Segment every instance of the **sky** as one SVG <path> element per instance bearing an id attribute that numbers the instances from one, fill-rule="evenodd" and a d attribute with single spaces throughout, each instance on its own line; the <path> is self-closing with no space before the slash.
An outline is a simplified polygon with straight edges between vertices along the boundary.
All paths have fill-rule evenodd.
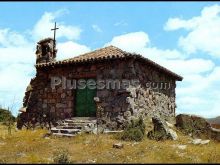
<path id="1" fill-rule="evenodd" d="M 142 55 L 184 77 L 183 81 L 177 83 L 176 92 L 177 114 L 182 113 L 193 114 L 205 117 L 214 117 L 220 115 L 220 26 L 220 2 L 0 2 L 0 106 L 5 108 L 9 107 L 15 116 L 22 105 L 25 90 L 30 81 L 36 74 L 34 65 L 36 60 L 35 53 L 36 45 L 37 41 L 47 37 L 53 37 L 53 32 L 50 30 L 54 25 L 55 20 L 59 29 L 57 32 L 57 47 L 58 49 L 57 60 L 60 60 L 72 57 L 100 48 L 110 45 L 115 46 L 129 52 L 134 52 Z"/>

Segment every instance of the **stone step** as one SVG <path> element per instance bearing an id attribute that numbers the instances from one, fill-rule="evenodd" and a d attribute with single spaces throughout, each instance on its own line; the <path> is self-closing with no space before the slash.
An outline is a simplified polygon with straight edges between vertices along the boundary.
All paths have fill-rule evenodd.
<path id="1" fill-rule="evenodd" d="M 60 125 L 55 128 L 60 129 L 82 129 L 84 127 L 80 126 L 70 126 L 66 125 L 64 126 Z"/>
<path id="2" fill-rule="evenodd" d="M 116 133 L 120 133 L 124 131 L 122 130 L 118 130 L 114 131 L 108 130 L 104 130 L 103 134 L 104 133 L 109 134 L 113 133 L 112 134 Z"/>
<path id="3" fill-rule="evenodd" d="M 66 119 L 66 121 L 65 119 L 63 123 L 69 123 L 67 124 L 72 123 L 77 123 L 78 124 L 83 123 L 87 124 L 85 123 L 94 123 L 94 124 L 98 121 L 94 120 L 74 120 Z"/>
<path id="4" fill-rule="evenodd" d="M 67 127 L 71 126 L 75 127 L 73 126 L 78 126 L 82 127 L 92 125 L 96 125 L 96 123 L 92 123 L 90 122 L 86 123 L 85 121 L 85 123 L 79 122 L 68 123 L 64 122 L 65 123 L 60 124 L 60 126 L 67 126 Z"/>
<path id="5" fill-rule="evenodd" d="M 73 117 L 69 119 L 72 120 L 87 120 L 91 121 L 92 120 L 96 120 L 98 118 L 94 117 Z"/>
<path id="6" fill-rule="evenodd" d="M 51 131 L 53 133 L 59 133 L 72 134 L 76 134 L 82 130 L 80 129 L 64 129 L 52 128 Z"/>
<path id="7" fill-rule="evenodd" d="M 72 134 L 58 133 L 53 133 L 54 136 L 65 137 L 75 137 L 76 135 L 77 134 Z"/>
<path id="8" fill-rule="evenodd" d="M 91 133 L 90 127 L 94 128 L 95 127 L 97 122 L 96 118 L 92 117 L 75 117 L 70 119 L 66 119 L 64 120 L 59 122 L 57 126 L 51 129 L 51 133 L 54 135 L 61 136 L 68 136 L 72 137 L 72 135 L 76 136 L 78 134 L 82 134 L 80 133 L 85 132 L 89 130 Z"/>

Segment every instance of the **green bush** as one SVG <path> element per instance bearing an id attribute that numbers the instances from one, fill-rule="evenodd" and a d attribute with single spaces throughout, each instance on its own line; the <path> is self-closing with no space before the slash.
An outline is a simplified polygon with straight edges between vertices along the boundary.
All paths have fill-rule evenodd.
<path id="1" fill-rule="evenodd" d="M 144 138 L 145 132 L 145 126 L 144 122 L 142 118 L 138 118 L 140 119 L 132 120 L 131 122 L 126 128 L 123 132 L 121 136 L 122 141 L 123 140 L 130 141 L 140 141 Z"/>
<path id="2" fill-rule="evenodd" d="M 57 151 L 56 151 L 53 156 L 53 159 L 54 163 L 59 164 L 67 164 L 71 163 L 69 157 L 69 152 L 66 150 L 62 149 Z"/>
<path id="3" fill-rule="evenodd" d="M 3 122 L 3 124 L 6 124 L 7 121 L 10 120 L 13 122 L 15 122 L 16 118 L 11 114 L 11 112 L 5 109 L 0 108 L 0 122 Z"/>

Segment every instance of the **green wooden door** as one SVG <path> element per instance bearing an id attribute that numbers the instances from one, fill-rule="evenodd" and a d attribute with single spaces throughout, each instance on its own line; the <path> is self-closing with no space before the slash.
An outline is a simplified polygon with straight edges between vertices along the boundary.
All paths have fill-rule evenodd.
<path id="1" fill-rule="evenodd" d="M 77 89 L 76 94 L 76 111 L 75 115 L 78 117 L 95 117 L 96 115 L 96 106 L 94 100 L 95 95 L 96 97 L 96 89 L 90 89 L 87 87 L 83 89 Z"/>

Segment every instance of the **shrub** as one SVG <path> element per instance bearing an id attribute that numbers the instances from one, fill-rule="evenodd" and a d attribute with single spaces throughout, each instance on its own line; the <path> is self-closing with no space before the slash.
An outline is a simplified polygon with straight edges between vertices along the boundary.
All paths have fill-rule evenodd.
<path id="1" fill-rule="evenodd" d="M 135 141 L 140 141 L 144 138 L 145 132 L 145 125 L 143 119 L 140 117 L 139 119 L 133 120 L 131 122 L 125 129 L 122 134 L 121 137 L 122 140 Z"/>
<path id="2" fill-rule="evenodd" d="M 54 163 L 59 164 L 67 164 L 71 163 L 69 157 L 69 152 L 66 150 L 62 149 L 57 151 L 56 151 L 53 156 L 53 159 Z"/>
<path id="3" fill-rule="evenodd" d="M 10 111 L 5 109 L 0 108 L 0 122 L 4 122 L 2 123 L 5 124 L 7 120 L 11 119 L 14 123 L 16 118 L 12 115 Z"/>

